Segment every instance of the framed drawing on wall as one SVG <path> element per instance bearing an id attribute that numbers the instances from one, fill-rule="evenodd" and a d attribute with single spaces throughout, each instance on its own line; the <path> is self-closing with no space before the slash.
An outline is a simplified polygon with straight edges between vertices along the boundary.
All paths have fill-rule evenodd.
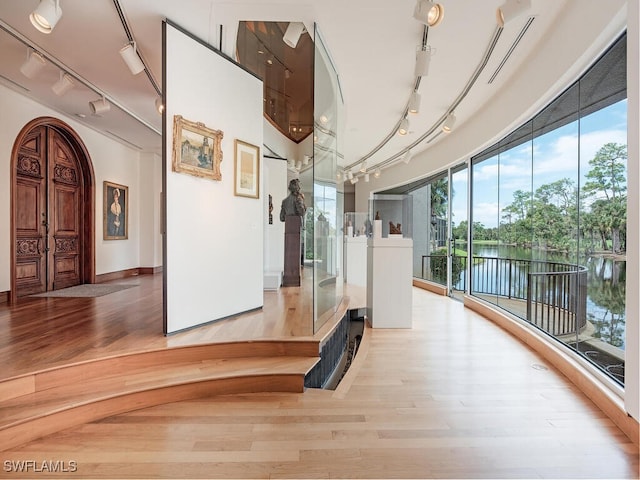
<path id="1" fill-rule="evenodd" d="M 221 141 L 223 137 L 223 131 L 207 128 L 203 123 L 189 121 L 179 115 L 175 115 L 173 131 L 173 157 L 172 168 L 174 172 L 187 173 L 194 176 L 218 180 L 222 179 L 220 166 L 222 161 Z"/>
<path id="2" fill-rule="evenodd" d="M 259 198 L 260 151 L 258 147 L 237 139 L 235 141 L 235 175 L 234 194 L 237 196 L 243 196 L 253 198 Z"/>
<path id="3" fill-rule="evenodd" d="M 103 240 L 119 240 L 128 238 L 128 187 L 110 182 L 104 180 L 103 221 Z"/>

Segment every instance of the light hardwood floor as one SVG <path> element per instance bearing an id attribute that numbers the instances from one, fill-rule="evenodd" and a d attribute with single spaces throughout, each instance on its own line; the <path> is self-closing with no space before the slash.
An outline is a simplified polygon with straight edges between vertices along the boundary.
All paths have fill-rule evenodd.
<path id="1" fill-rule="evenodd" d="M 357 358 L 336 391 L 307 389 L 303 394 L 258 394 L 222 396 L 206 400 L 180 402 L 144 409 L 73 428 L 30 443 L 18 449 L 0 453 L 4 467 L 20 460 L 77 462 L 77 472 L 61 475 L 76 478 L 607 478 L 639 478 L 639 445 L 633 443 L 569 381 L 518 340 L 456 301 L 413 288 L 413 328 L 409 330 L 367 330 Z M 260 318 L 253 314 L 219 323 L 218 328 L 241 331 Z M 7 472 L 5 467 L 0 477 L 11 478 L 38 477 L 43 474 Z M 129 340 L 111 337 L 108 349 L 123 348 Z M 154 339 L 151 343 L 194 341 L 176 337 Z M 105 318 L 95 310 L 109 309 L 107 302 L 96 306 L 92 316 Z M 286 305 L 287 292 L 281 291 L 275 296 Z M 201 335 L 216 338 L 207 326 Z M 0 356 L 8 356 L 7 346 L 0 348 Z M 266 296 L 264 317 L 270 317 Z M 128 319 L 133 327 L 138 310 Z M 76 356 L 89 355 L 77 349 Z"/>

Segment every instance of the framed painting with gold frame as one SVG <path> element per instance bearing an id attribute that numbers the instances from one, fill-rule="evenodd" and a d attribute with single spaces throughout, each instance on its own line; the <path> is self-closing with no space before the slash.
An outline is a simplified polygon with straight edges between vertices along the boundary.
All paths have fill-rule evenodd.
<path id="1" fill-rule="evenodd" d="M 222 180 L 221 168 L 222 156 L 221 143 L 223 136 L 223 131 L 211 129 L 200 122 L 193 122 L 185 119 L 179 115 L 175 115 L 173 130 L 173 157 L 172 168 L 174 172 L 185 173 L 195 176 L 216 180 Z"/>
<path id="2" fill-rule="evenodd" d="M 240 140 L 236 139 L 234 143 L 235 163 L 234 195 L 254 198 L 259 198 L 260 162 L 260 149 L 256 146 Z"/>

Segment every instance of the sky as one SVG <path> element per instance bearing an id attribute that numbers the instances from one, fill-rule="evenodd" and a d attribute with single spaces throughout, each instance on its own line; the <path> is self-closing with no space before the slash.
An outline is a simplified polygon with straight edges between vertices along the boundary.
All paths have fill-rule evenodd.
<path id="1" fill-rule="evenodd" d="M 584 176 L 590 169 L 588 162 L 592 159 L 600 148 L 607 143 L 627 144 L 626 118 L 627 104 L 624 100 L 580 119 L 580 142 L 578 147 L 578 128 L 577 122 L 569 124 L 501 154 L 498 161 L 495 157 L 474 166 L 473 205 L 473 221 L 482 223 L 486 227 L 497 227 L 502 209 L 511 203 L 514 191 L 519 190 L 528 191 L 563 178 L 568 178 L 577 183 L 578 177 L 578 148 L 580 161 L 580 185 L 584 184 Z M 454 177 L 453 184 L 455 194 L 452 206 L 453 220 L 456 225 L 466 218 L 466 174 L 460 174 Z M 534 163 L 532 177 L 531 170 L 532 148 Z"/>

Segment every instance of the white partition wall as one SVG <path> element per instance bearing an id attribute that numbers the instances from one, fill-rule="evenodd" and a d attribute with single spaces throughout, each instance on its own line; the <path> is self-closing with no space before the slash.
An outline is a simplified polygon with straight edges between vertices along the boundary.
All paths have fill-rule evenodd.
<path id="1" fill-rule="evenodd" d="M 163 158 L 164 166 L 165 233 L 164 246 L 164 327 L 165 333 L 171 333 L 261 307 L 263 302 L 263 224 L 265 220 L 262 197 L 265 193 L 259 181 L 259 199 L 234 195 L 234 141 L 239 140 L 259 147 L 262 154 L 263 134 L 262 103 L 263 87 L 261 81 L 199 40 L 167 21 L 163 24 L 164 46 L 165 141 Z M 223 131 L 222 146 L 221 180 L 214 180 L 172 171 L 173 123 L 176 114 L 189 121 L 202 123 L 206 128 Z"/>

